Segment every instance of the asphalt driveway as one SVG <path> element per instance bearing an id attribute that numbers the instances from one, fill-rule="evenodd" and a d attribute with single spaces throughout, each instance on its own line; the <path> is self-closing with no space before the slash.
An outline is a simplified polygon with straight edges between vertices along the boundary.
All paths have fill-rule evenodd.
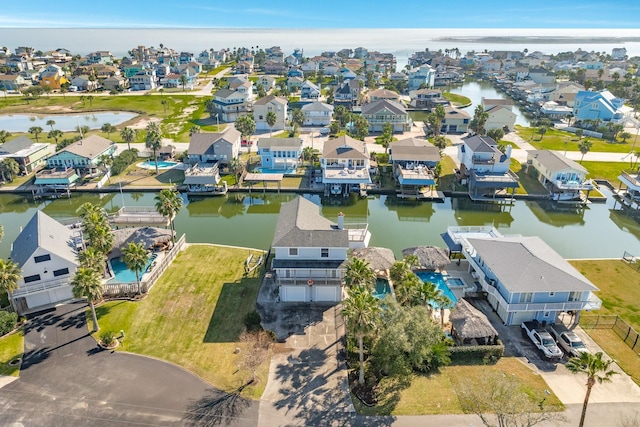
<path id="1" fill-rule="evenodd" d="M 213 425 L 222 419 L 228 425 L 257 425 L 258 403 L 221 392 L 180 367 L 158 360 L 138 355 L 100 350 L 88 333 L 84 312 L 86 303 L 72 303 L 39 315 L 29 321 L 25 335 L 25 351 L 20 378 L 0 390 L 0 425 L 38 426 L 167 425 Z"/>

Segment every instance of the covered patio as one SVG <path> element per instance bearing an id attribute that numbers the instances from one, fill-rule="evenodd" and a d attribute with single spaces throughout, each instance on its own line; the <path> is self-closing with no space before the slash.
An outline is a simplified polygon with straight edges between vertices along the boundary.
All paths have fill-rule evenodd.
<path id="1" fill-rule="evenodd" d="M 458 300 L 457 304 L 451 311 L 449 315 L 449 320 L 451 323 L 451 335 L 458 345 L 496 345 L 498 342 L 498 333 L 493 327 L 485 314 L 471 305 L 470 303 L 463 298 Z"/>
<path id="2" fill-rule="evenodd" d="M 378 276 L 389 277 L 389 270 L 396 261 L 394 253 L 391 249 L 380 247 L 366 247 L 364 248 L 358 248 L 353 250 L 350 256 L 362 259 L 367 262 Z"/>
<path id="3" fill-rule="evenodd" d="M 413 268 L 419 270 L 428 270 L 433 271 L 442 269 L 450 264 L 451 261 L 449 255 L 449 250 L 435 246 L 419 246 L 417 247 L 403 249 L 402 253 L 405 258 L 409 256 L 415 256 L 418 264 Z"/>

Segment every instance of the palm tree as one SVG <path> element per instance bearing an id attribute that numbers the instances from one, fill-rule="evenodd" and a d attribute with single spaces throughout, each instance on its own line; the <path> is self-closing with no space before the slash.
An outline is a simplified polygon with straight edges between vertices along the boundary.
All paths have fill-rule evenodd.
<path id="1" fill-rule="evenodd" d="M 157 152 L 161 147 L 161 138 L 160 133 L 156 126 L 151 126 L 152 122 L 147 128 L 147 133 L 145 139 L 145 146 L 153 151 L 153 156 L 155 163 L 155 170 L 157 176 L 158 172 L 158 165 Z"/>
<path id="2" fill-rule="evenodd" d="M 238 185 L 240 184 L 240 180 L 239 176 L 241 176 L 243 171 L 244 167 L 242 163 L 238 157 L 232 159 L 229 163 L 229 169 L 231 173 L 235 176 L 236 180 L 236 184 Z"/>
<path id="3" fill-rule="evenodd" d="M 583 352 L 579 357 L 572 357 L 565 365 L 568 370 L 574 374 L 581 373 L 587 374 L 587 389 L 583 405 L 579 427 L 583 427 L 584 423 L 589 399 L 592 388 L 596 383 L 610 382 L 613 375 L 617 374 L 617 372 L 609 369 L 610 365 L 614 362 L 611 360 L 604 360 L 602 351 L 595 354 Z"/>
<path id="4" fill-rule="evenodd" d="M 128 147 L 128 150 L 132 150 L 130 145 L 132 141 L 133 142 L 136 136 L 137 131 L 134 129 L 127 127 L 126 127 L 121 131 L 120 135 L 123 141 L 127 143 Z"/>
<path id="5" fill-rule="evenodd" d="M 73 289 L 73 295 L 77 298 L 86 297 L 89 305 L 91 309 L 94 326 L 94 332 L 100 331 L 95 310 L 94 303 L 101 299 L 104 288 L 98 272 L 90 268 L 83 267 L 79 267 L 73 277 L 70 283 Z"/>
<path id="6" fill-rule="evenodd" d="M 185 87 L 187 82 L 188 81 L 186 76 L 184 75 L 180 75 L 179 80 L 182 86 L 183 90 L 184 91 L 185 91 Z"/>
<path id="7" fill-rule="evenodd" d="M 101 128 L 101 131 L 105 133 L 107 133 L 107 138 L 110 138 L 110 134 L 111 132 L 115 132 L 117 130 L 116 127 L 109 123 L 104 123 Z"/>
<path id="8" fill-rule="evenodd" d="M 451 307 L 452 303 L 451 299 L 438 290 L 436 294 L 433 299 L 433 304 L 438 307 L 439 307 L 440 311 L 440 317 L 441 327 L 444 328 L 444 319 L 445 309 Z"/>
<path id="9" fill-rule="evenodd" d="M 89 268 L 99 272 L 104 270 L 105 263 L 106 259 L 105 254 L 100 251 L 96 248 L 92 246 L 90 246 L 78 254 L 79 262 L 82 267 Z"/>
<path id="10" fill-rule="evenodd" d="M 19 164 L 12 158 L 6 158 L 0 162 L 0 173 L 2 177 L 3 181 L 9 181 L 9 182 L 13 181 L 14 177 L 19 173 L 20 169 Z"/>
<path id="11" fill-rule="evenodd" d="M 582 156 L 580 162 L 581 164 L 584 157 L 590 150 L 593 144 L 592 142 L 587 139 L 586 139 L 579 143 L 579 149 L 582 154 Z"/>
<path id="12" fill-rule="evenodd" d="M 162 189 L 155 198 L 156 203 L 155 205 L 157 212 L 169 218 L 174 240 L 175 240 L 175 236 L 174 219 L 182 207 L 183 203 L 183 200 L 179 192 L 172 189 Z"/>
<path id="13" fill-rule="evenodd" d="M 51 120 L 47 120 L 46 125 L 51 127 L 52 132 L 54 130 L 53 127 L 56 123 L 55 121 L 50 119 Z"/>
<path id="14" fill-rule="evenodd" d="M 0 143 L 4 144 L 11 135 L 11 133 L 5 130 L 0 130 Z"/>
<path id="15" fill-rule="evenodd" d="M 48 134 L 47 137 L 54 140 L 56 143 L 57 145 L 59 138 L 60 138 L 64 135 L 62 131 L 54 129 L 55 130 L 51 130 Z"/>
<path id="16" fill-rule="evenodd" d="M 375 283 L 376 276 L 375 273 L 368 262 L 363 259 L 356 257 L 351 257 L 346 266 L 344 279 L 347 286 L 350 287 L 360 286 L 372 290 Z"/>
<path id="17" fill-rule="evenodd" d="M 149 254 L 148 252 L 142 243 L 129 242 L 126 247 L 122 251 L 122 258 L 128 269 L 132 270 L 135 272 L 139 295 L 141 293 L 140 282 L 140 274 L 146 267 L 149 260 Z"/>
<path id="18" fill-rule="evenodd" d="M 10 297 L 12 293 L 16 290 L 18 286 L 18 282 L 21 277 L 21 270 L 17 263 L 15 263 L 9 260 L 7 261 L 0 259 L 0 291 L 6 292 L 9 298 L 9 300 L 13 305 L 13 301 Z"/>
<path id="19" fill-rule="evenodd" d="M 270 129 L 270 137 L 272 137 L 272 130 L 275 125 L 277 121 L 277 117 L 275 113 L 273 111 L 269 111 L 266 116 L 266 121 Z"/>
<path id="20" fill-rule="evenodd" d="M 364 355 L 363 340 L 365 336 L 369 336 L 375 331 L 380 309 L 379 300 L 373 296 L 367 288 L 360 286 L 356 286 L 348 289 L 348 297 L 344 300 L 343 305 L 342 313 L 346 321 L 347 330 L 357 336 L 359 351 L 359 363 L 360 367 L 359 378 L 359 384 L 364 384 Z"/>
<path id="21" fill-rule="evenodd" d="M 30 127 L 28 130 L 29 133 L 34 135 L 36 139 L 36 142 L 39 142 L 39 134 L 43 132 L 43 128 L 42 128 L 38 126 L 32 126 L 34 127 Z"/>

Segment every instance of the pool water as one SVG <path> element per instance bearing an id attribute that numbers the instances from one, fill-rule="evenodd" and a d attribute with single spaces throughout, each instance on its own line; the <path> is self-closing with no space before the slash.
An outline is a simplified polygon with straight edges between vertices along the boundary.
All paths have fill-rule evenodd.
<path id="1" fill-rule="evenodd" d="M 177 162 L 167 161 L 158 161 L 157 164 L 159 169 L 166 169 L 171 168 L 177 165 L 178 164 Z M 139 166 L 147 169 L 155 169 L 155 161 L 145 161 L 141 163 L 140 162 Z"/>
<path id="2" fill-rule="evenodd" d="M 136 283 L 136 276 L 135 271 L 128 269 L 125 262 L 120 259 L 122 258 L 114 258 L 110 260 L 110 262 L 112 271 L 114 276 L 108 283 Z M 158 256 L 154 253 L 150 258 L 145 268 L 144 268 L 140 277 L 147 271 L 149 267 Z"/>
<path id="3" fill-rule="evenodd" d="M 392 293 L 390 285 L 387 279 L 381 278 L 376 278 L 375 290 L 373 294 L 374 297 L 380 299 L 384 299 L 387 295 L 391 295 Z"/>
<path id="4" fill-rule="evenodd" d="M 449 277 L 447 278 L 446 279 L 446 283 L 447 287 L 451 288 L 452 287 L 464 287 L 466 286 L 463 280 L 459 278 L 455 278 Z"/>
<path id="5" fill-rule="evenodd" d="M 443 275 L 438 272 L 416 272 L 416 275 L 424 282 L 430 282 L 435 284 L 438 290 L 439 290 L 448 298 L 449 298 L 454 306 L 457 302 L 457 298 L 448 286 Z M 460 280 L 458 279 L 448 279 L 453 281 Z"/>
<path id="6" fill-rule="evenodd" d="M 268 173 L 279 174 L 290 175 L 295 174 L 297 169 L 296 168 L 282 169 L 276 169 L 259 167 L 254 169 L 254 172 L 259 173 Z"/>

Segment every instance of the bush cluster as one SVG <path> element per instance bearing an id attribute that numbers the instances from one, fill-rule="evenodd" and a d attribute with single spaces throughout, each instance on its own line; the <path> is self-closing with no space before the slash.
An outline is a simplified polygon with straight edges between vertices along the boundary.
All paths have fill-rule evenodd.
<path id="1" fill-rule="evenodd" d="M 261 318 L 259 313 L 255 309 L 245 315 L 244 321 L 246 328 L 248 332 L 258 331 L 262 329 L 261 324 Z"/>
<path id="2" fill-rule="evenodd" d="M 130 150 L 125 150 L 114 159 L 111 169 L 111 175 L 113 176 L 118 175 L 124 171 L 130 165 L 136 162 L 138 158 L 138 150 L 134 148 Z"/>
<path id="3" fill-rule="evenodd" d="M 115 343 L 116 337 L 114 333 L 110 331 L 105 331 L 107 332 L 103 332 L 100 336 L 100 340 L 103 345 L 108 347 Z"/>
<path id="4" fill-rule="evenodd" d="M 0 311 L 0 336 L 4 335 L 15 329 L 17 322 L 18 317 L 16 313 L 12 313 L 5 311 Z"/>
<path id="5" fill-rule="evenodd" d="M 482 361 L 483 364 L 493 363 L 503 356 L 505 347 L 502 343 L 497 345 L 465 346 L 457 346 L 449 347 L 450 357 L 453 364 L 460 363 L 477 362 Z"/>

